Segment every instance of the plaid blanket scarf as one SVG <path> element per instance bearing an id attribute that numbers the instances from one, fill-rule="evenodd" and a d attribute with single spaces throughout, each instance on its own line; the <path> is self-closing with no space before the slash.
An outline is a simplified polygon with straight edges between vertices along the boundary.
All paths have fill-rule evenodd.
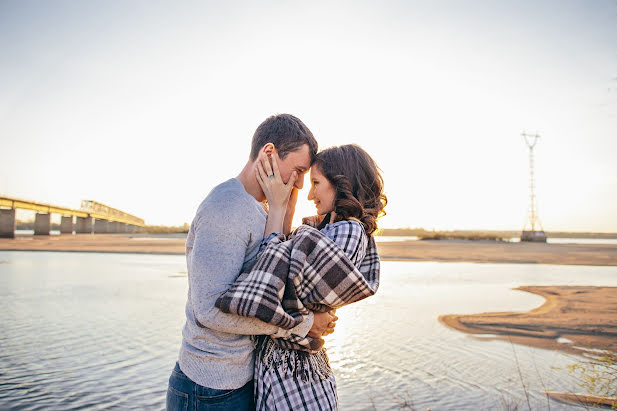
<path id="1" fill-rule="evenodd" d="M 379 282 L 380 263 L 374 239 L 370 236 L 366 254 L 358 268 L 352 263 L 342 249 L 320 231 L 308 225 L 301 225 L 286 242 L 283 235 L 273 239 L 251 267 L 240 275 L 230 289 L 216 300 L 216 305 L 221 311 L 256 318 L 285 329 L 290 329 L 302 322 L 309 315 L 309 311 L 325 312 L 363 299 L 373 295 L 377 290 Z M 322 338 L 300 337 L 292 334 L 288 337 L 272 339 L 281 348 L 317 353 L 322 347 L 324 342 Z"/>

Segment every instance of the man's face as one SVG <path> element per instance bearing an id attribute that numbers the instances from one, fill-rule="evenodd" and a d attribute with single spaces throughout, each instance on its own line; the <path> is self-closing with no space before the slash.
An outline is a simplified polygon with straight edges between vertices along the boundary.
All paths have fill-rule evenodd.
<path id="1" fill-rule="evenodd" d="M 273 153 L 276 157 L 282 180 L 286 185 L 294 169 L 297 172 L 298 176 L 294 185 L 299 191 L 303 186 L 304 177 L 311 165 L 311 159 L 309 146 L 306 143 L 297 150 L 287 154 L 284 160 L 280 159 L 277 153 Z"/>

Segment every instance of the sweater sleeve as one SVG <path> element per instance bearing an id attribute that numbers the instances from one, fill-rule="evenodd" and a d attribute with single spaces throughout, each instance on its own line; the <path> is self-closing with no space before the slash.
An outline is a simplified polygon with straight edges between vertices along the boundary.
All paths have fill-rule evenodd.
<path id="1" fill-rule="evenodd" d="M 216 299 L 228 289 L 236 279 L 242 268 L 250 235 L 242 223 L 241 213 L 236 213 L 238 207 L 230 206 L 207 213 L 198 213 L 194 222 L 192 243 L 187 243 L 187 260 L 189 284 L 189 296 L 192 303 L 193 314 L 198 325 L 221 332 L 248 335 L 272 335 L 276 337 L 285 337 L 293 333 L 300 336 L 306 336 L 313 324 L 313 315 L 291 330 L 285 330 L 253 318 L 224 313 L 214 306 Z"/>

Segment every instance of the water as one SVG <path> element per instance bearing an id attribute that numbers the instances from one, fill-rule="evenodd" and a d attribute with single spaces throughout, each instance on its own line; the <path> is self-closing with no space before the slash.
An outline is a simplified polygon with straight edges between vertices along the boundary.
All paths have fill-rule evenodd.
<path id="1" fill-rule="evenodd" d="M 376 242 L 394 242 L 411 241 L 415 241 L 419 240 L 419 236 L 376 236 L 374 237 Z"/>
<path id="2" fill-rule="evenodd" d="M 604 244 L 613 245 L 617 245 L 617 239 L 613 238 L 552 238 L 547 238 L 547 243 L 552 244 L 584 244 L 599 245 Z M 520 242 L 520 237 L 514 237 L 509 239 L 510 242 Z"/>
<path id="3" fill-rule="evenodd" d="M 26 230 L 15 230 L 15 234 L 19 236 L 23 236 L 27 235 L 30 236 L 34 235 L 34 231 L 33 229 L 30 229 Z M 61 235 L 61 234 L 60 230 L 50 230 L 50 235 Z"/>
<path id="4" fill-rule="evenodd" d="M 592 238 L 548 238 L 547 242 L 551 244 L 604 244 L 617 245 L 617 239 Z"/>
<path id="5" fill-rule="evenodd" d="M 180 345 L 187 283 L 184 256 L 43 252 L 0 252 L 0 409 L 106 409 L 110 408 L 162 409 L 169 375 Z M 519 361 L 524 383 L 528 389 L 533 410 L 547 408 L 543 388 L 554 391 L 580 391 L 577 382 L 564 368 L 578 359 L 561 353 L 473 337 L 444 327 L 436 319 L 441 314 L 493 311 L 527 311 L 543 303 L 542 297 L 511 289 L 520 285 L 542 285 L 557 284 L 617 286 L 617 267 L 607 267 L 408 262 L 383 262 L 381 288 L 376 296 L 339 310 L 339 321 L 335 333 L 327 338 L 326 344 L 337 379 L 341 410 L 398 409 L 408 403 L 416 409 L 506 409 L 508 404 L 526 404 L 514 354 Z M 577 408 L 551 401 L 552 410 Z"/>

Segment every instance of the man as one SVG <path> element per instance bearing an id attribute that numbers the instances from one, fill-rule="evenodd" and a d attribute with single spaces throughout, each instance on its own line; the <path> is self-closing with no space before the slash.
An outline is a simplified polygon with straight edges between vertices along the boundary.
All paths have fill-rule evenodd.
<path id="1" fill-rule="evenodd" d="M 328 313 L 313 313 L 308 319 L 291 330 L 284 330 L 256 319 L 221 313 L 214 305 L 216 299 L 230 287 L 243 269 L 254 261 L 263 237 L 267 216 L 263 203 L 265 196 L 256 179 L 255 170 L 260 155 L 276 156 L 282 180 L 294 186 L 286 216 L 286 226 L 290 225 L 298 189 L 302 188 L 305 174 L 310 167 L 317 151 L 317 144 L 310 130 L 297 118 L 287 113 L 268 117 L 256 130 L 252 142 L 250 158 L 239 175 L 215 187 L 200 205 L 187 236 L 186 251 L 189 286 L 186 308 L 186 319 L 179 359 L 170 377 L 167 395 L 167 410 L 186 409 L 248 410 L 253 408 L 253 345 L 250 335 L 270 335 L 285 337 L 292 333 L 301 336 L 310 335 L 316 337 L 332 332 L 335 317 Z"/>

